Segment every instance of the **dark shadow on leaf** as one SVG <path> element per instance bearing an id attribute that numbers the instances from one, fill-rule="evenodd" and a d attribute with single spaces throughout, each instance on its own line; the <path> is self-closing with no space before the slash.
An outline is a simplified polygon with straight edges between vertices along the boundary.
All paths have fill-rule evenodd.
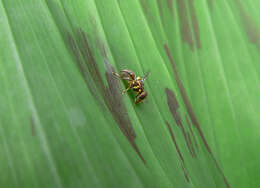
<path id="1" fill-rule="evenodd" d="M 179 148 L 176 140 L 175 137 L 174 133 L 169 123 L 167 121 L 165 122 L 167 126 L 171 136 L 173 142 L 175 147 L 178 154 L 178 158 L 179 157 L 183 172 L 185 177 L 188 182 L 189 182 L 189 177 L 184 165 L 184 159 L 181 152 Z"/>
<path id="2" fill-rule="evenodd" d="M 167 96 L 167 100 L 168 106 L 173 117 L 177 125 L 181 130 L 185 140 L 186 144 L 187 147 L 192 157 L 195 157 L 195 151 L 191 142 L 191 139 L 189 139 L 189 136 L 188 132 L 186 132 L 183 124 L 182 121 L 181 117 L 178 111 L 179 105 L 176 97 L 173 91 L 167 88 L 165 90 Z"/>
<path id="3" fill-rule="evenodd" d="M 114 72 L 114 68 L 110 64 L 107 59 L 106 53 L 104 45 L 100 45 L 100 40 L 99 43 L 98 48 L 103 56 L 106 69 L 105 78 L 108 84 L 107 86 L 103 79 L 96 60 L 92 51 L 86 34 L 80 29 L 75 32 L 75 38 L 71 35 L 68 36 L 70 42 L 70 46 L 72 51 L 79 70 L 91 94 L 94 98 L 98 105 L 100 105 L 102 110 L 108 110 L 119 127 L 123 134 L 127 139 L 138 155 L 143 162 L 146 163 L 142 155 L 135 142 L 136 135 L 125 105 L 123 101 L 122 95 L 120 92 L 120 81 L 116 77 L 111 74 Z"/>
<path id="4" fill-rule="evenodd" d="M 175 79 L 183 101 L 187 110 L 187 111 L 192 123 L 197 130 L 201 138 L 206 149 L 210 155 L 215 164 L 216 167 L 223 178 L 224 181 L 227 187 L 230 188 L 230 185 L 227 179 L 217 161 L 211 149 L 208 144 L 200 126 L 200 125 L 196 116 L 189 100 L 186 92 L 177 70 L 176 64 L 175 64 L 172 56 L 169 49 L 167 44 L 164 45 L 164 46 L 166 53 L 167 54 L 173 70 Z"/>

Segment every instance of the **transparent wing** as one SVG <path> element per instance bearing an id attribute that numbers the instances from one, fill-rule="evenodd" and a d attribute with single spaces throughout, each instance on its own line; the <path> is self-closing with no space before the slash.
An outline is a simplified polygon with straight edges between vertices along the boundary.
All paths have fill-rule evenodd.
<path id="1" fill-rule="evenodd" d="M 144 76 L 142 80 L 145 81 L 149 75 L 150 73 L 150 71 L 148 71 Z"/>
<path id="2" fill-rule="evenodd" d="M 132 71 L 125 69 L 126 70 L 121 70 L 120 73 L 121 79 L 128 80 L 134 80 L 135 79 L 135 75 Z"/>
<path id="3" fill-rule="evenodd" d="M 113 75 L 118 78 L 121 79 L 129 81 L 133 80 L 128 76 L 124 75 L 121 74 L 121 75 L 117 73 L 113 72 L 112 73 Z"/>

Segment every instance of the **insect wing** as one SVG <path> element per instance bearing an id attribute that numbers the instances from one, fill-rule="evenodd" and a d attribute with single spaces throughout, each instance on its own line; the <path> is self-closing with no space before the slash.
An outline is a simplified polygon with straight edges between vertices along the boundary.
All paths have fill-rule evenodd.
<path id="1" fill-rule="evenodd" d="M 142 80 L 145 81 L 149 75 L 150 73 L 150 71 L 148 71 L 144 76 Z"/>
<path id="2" fill-rule="evenodd" d="M 120 75 L 122 79 L 127 80 L 134 80 L 135 78 L 135 74 L 130 70 L 125 69 L 125 70 L 120 71 Z"/>

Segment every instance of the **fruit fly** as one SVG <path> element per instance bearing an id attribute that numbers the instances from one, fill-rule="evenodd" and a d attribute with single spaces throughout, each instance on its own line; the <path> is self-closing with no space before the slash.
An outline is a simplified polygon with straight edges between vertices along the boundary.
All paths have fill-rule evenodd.
<path id="1" fill-rule="evenodd" d="M 147 96 L 147 92 L 145 91 L 144 90 L 144 82 L 148 76 L 150 72 L 147 72 L 143 78 L 136 76 L 134 72 L 130 70 L 124 69 L 125 70 L 121 70 L 119 74 L 114 72 L 113 73 L 116 77 L 123 80 L 127 80 L 128 82 L 128 88 L 122 91 L 122 94 L 125 94 L 129 89 L 133 89 L 133 91 L 137 92 L 137 95 L 135 97 L 135 104 L 137 104 L 143 101 Z"/>

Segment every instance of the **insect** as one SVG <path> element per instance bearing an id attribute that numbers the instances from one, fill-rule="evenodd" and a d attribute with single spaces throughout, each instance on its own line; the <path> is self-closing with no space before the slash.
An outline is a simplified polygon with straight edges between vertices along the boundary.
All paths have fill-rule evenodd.
<path id="1" fill-rule="evenodd" d="M 123 80 L 127 80 L 128 82 L 128 88 L 122 91 L 122 94 L 125 94 L 129 89 L 133 89 L 133 91 L 137 92 L 137 95 L 135 97 L 135 104 L 137 104 L 141 102 L 146 98 L 148 93 L 145 91 L 144 90 L 144 82 L 148 76 L 150 72 L 147 72 L 143 78 L 140 77 L 135 75 L 135 74 L 133 71 L 126 69 L 122 70 L 121 70 L 119 74 L 114 72 L 112 74 L 116 76 L 118 78 Z"/>

